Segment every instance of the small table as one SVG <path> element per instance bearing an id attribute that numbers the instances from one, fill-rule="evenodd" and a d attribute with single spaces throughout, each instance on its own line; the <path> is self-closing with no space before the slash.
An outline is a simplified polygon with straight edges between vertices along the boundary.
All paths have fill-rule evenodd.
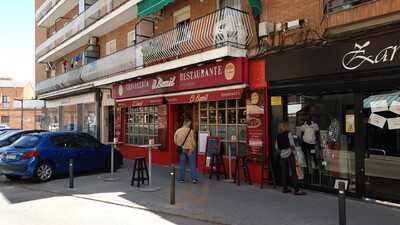
<path id="1" fill-rule="evenodd" d="M 162 145 L 160 144 L 150 144 L 146 145 L 134 145 L 137 147 L 144 148 L 148 149 L 148 156 L 149 174 L 149 185 L 146 187 L 138 189 L 142 191 L 145 192 L 152 192 L 157 191 L 161 189 L 161 187 L 155 186 L 152 185 L 152 149 L 155 147 L 159 147 Z"/>
<path id="2" fill-rule="evenodd" d="M 119 180 L 119 178 L 118 177 L 114 177 L 114 152 L 117 145 L 122 143 L 124 142 L 119 142 L 115 140 L 113 141 L 115 142 L 108 142 L 104 144 L 109 145 L 111 145 L 111 155 L 110 162 L 111 160 L 110 171 L 110 176 L 104 178 L 104 181 L 111 182 Z"/>
<path id="3" fill-rule="evenodd" d="M 228 171 L 228 179 L 225 179 L 224 182 L 233 183 L 234 181 L 234 179 L 232 179 L 232 164 L 231 159 L 232 155 L 231 150 L 231 146 L 232 144 L 236 144 L 236 157 L 239 153 L 239 143 L 247 143 L 246 141 L 242 141 L 234 139 L 230 139 L 232 140 L 221 140 L 222 143 L 228 143 Z"/>

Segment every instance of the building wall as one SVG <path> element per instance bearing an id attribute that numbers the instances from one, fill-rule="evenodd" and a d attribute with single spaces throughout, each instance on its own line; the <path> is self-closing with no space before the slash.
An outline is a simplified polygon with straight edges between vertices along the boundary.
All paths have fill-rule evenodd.
<path id="1" fill-rule="evenodd" d="M 47 39 L 47 32 L 46 28 L 41 27 L 37 26 L 37 24 L 35 21 L 35 47 L 39 46 L 42 43 Z M 43 65 L 36 63 L 35 66 L 35 83 L 47 79 Z M 35 12 L 45 1 L 46 0 L 35 0 Z"/>
<path id="2" fill-rule="evenodd" d="M 384 23 L 385 18 L 400 10 L 400 0 L 376 0 L 366 1 L 361 4 L 348 9 L 334 12 L 326 13 L 324 11 L 326 1 L 318 0 L 262 0 L 263 6 L 263 12 L 261 16 L 261 21 L 265 21 L 277 23 L 283 23 L 298 19 L 305 19 L 305 24 L 304 28 L 274 35 L 273 38 L 268 38 L 270 45 L 275 47 L 302 43 L 306 41 L 314 40 L 323 38 L 328 40 L 350 36 L 354 33 L 367 30 L 372 23 L 363 23 L 369 20 L 381 19 Z M 331 29 L 341 27 L 346 28 L 346 32 L 335 36 L 329 33 Z"/>
<path id="3" fill-rule="evenodd" d="M 9 96 L 9 101 L 7 104 L 3 103 L 0 104 L 0 124 L 5 124 L 12 128 L 21 128 L 21 119 L 22 117 L 20 108 L 13 108 L 17 98 L 18 99 L 28 99 L 33 97 L 33 92 L 30 84 L 25 87 L 0 87 L 0 96 Z M 34 117 L 37 116 L 42 115 L 42 109 L 24 109 L 23 116 L 23 125 L 24 129 L 29 129 L 40 128 L 40 119 Z M 1 116 L 9 116 L 9 123 L 1 123 Z"/>

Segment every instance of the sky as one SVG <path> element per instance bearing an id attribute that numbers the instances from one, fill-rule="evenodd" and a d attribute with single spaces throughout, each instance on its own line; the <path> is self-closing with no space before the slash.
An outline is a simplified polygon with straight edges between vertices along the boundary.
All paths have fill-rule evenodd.
<path id="1" fill-rule="evenodd" d="M 34 0 L 0 0 L 0 77 L 11 77 L 17 80 L 34 82 L 34 62 L 35 58 L 34 53 L 35 49 L 34 44 Z"/>

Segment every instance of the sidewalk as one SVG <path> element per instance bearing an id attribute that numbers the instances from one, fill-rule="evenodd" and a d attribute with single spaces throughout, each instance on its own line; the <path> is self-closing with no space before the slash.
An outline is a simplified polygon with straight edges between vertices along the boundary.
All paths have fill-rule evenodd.
<path id="1" fill-rule="evenodd" d="M 130 186 L 131 168 L 131 162 L 127 162 L 115 175 L 121 179 L 114 182 L 105 182 L 102 178 L 107 174 L 80 176 L 75 179 L 75 190 L 68 189 L 68 179 L 57 179 L 48 183 L 37 184 L 26 181 L 21 181 L 19 186 L 28 190 L 36 190 L 50 192 L 55 195 L 71 195 L 78 198 L 88 199 L 128 207 L 132 207 L 161 213 L 181 216 L 218 224 L 269 225 L 338 225 L 337 206 L 337 200 L 335 196 L 322 193 L 308 191 L 308 196 L 295 196 L 291 194 L 283 194 L 277 189 L 268 188 L 262 189 L 256 186 L 243 185 L 239 186 L 202 177 L 199 184 L 186 183 L 182 184 L 176 183 L 176 202 L 174 206 L 169 205 L 169 188 L 170 182 L 169 167 L 153 166 L 153 184 L 163 188 L 158 192 L 142 192 Z M 400 223 L 400 209 L 387 207 L 355 200 L 347 200 L 348 225 L 395 225 Z"/>

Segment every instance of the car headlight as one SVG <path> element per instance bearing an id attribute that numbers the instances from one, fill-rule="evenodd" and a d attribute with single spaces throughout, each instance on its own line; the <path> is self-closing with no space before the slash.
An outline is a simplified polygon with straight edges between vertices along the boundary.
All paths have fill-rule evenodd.
<path id="1" fill-rule="evenodd" d="M 0 153 L 0 160 L 4 159 L 5 157 L 5 153 Z"/>

